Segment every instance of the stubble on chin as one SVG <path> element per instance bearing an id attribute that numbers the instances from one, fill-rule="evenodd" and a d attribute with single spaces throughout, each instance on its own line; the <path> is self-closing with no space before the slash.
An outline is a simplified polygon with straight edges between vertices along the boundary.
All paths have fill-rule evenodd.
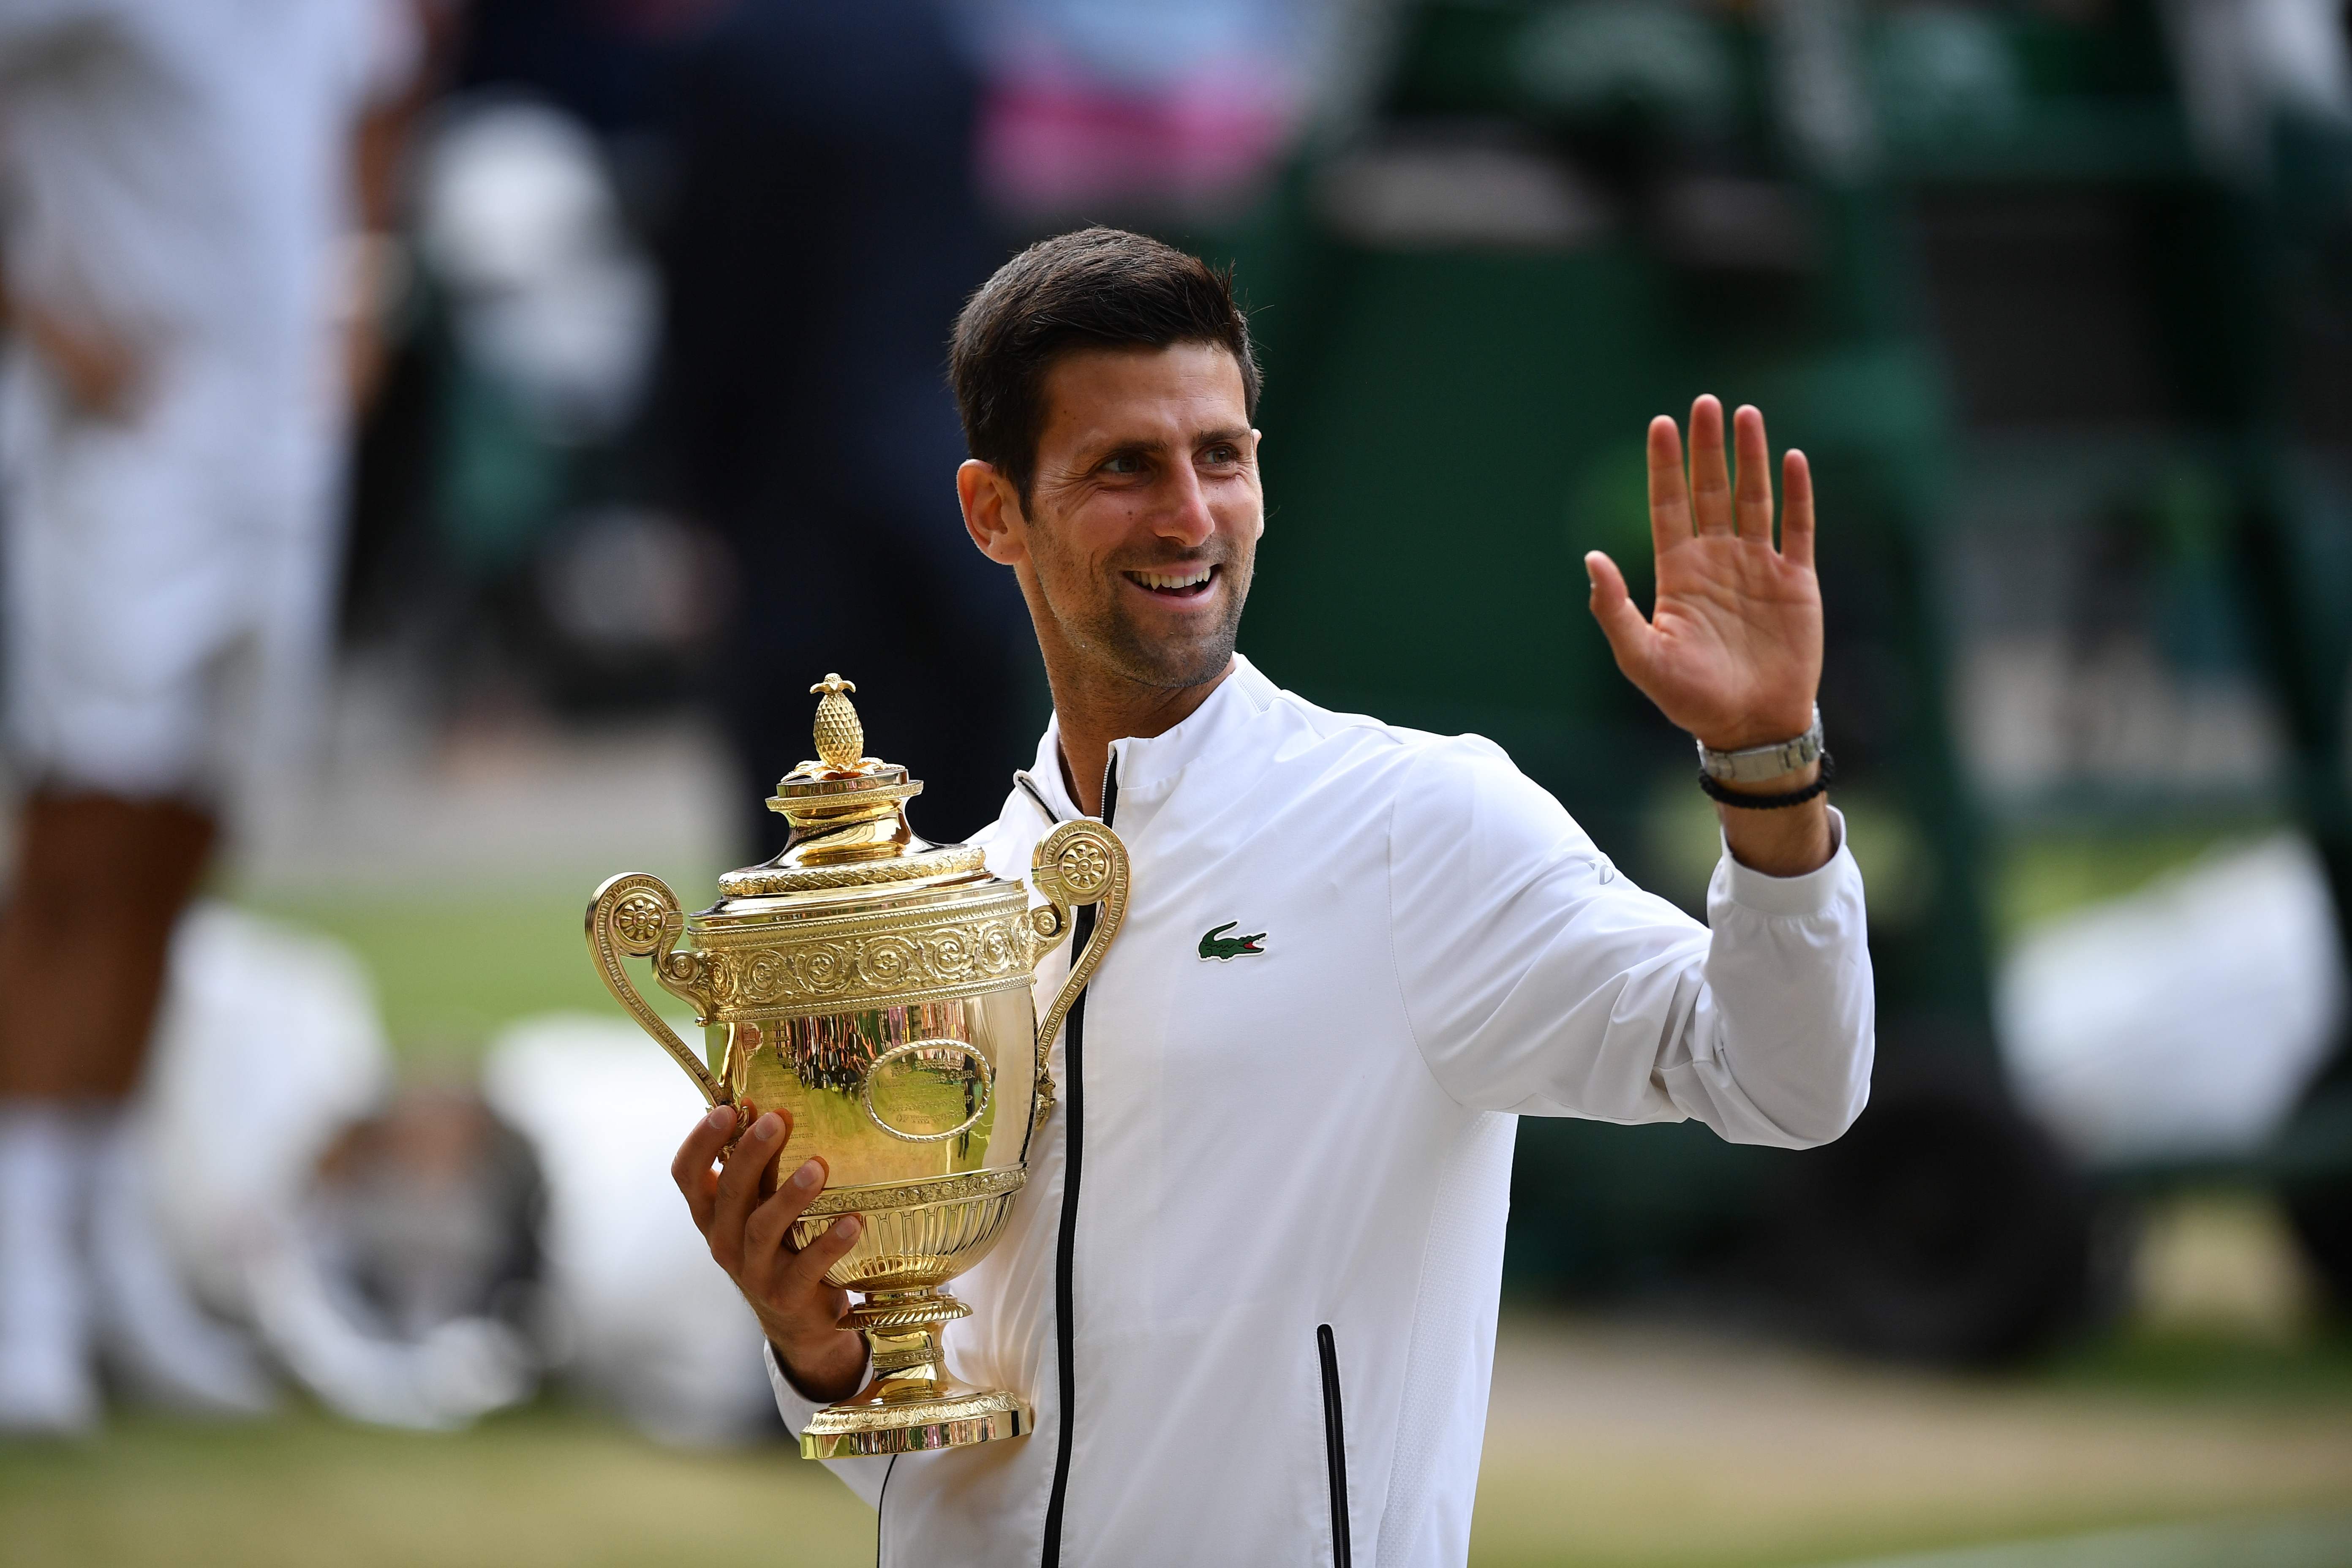
<path id="1" fill-rule="evenodd" d="M 1083 618 L 1064 617 L 1076 643 L 1124 679 L 1147 688 L 1182 689 L 1215 681 L 1228 668 L 1237 641 L 1238 624 L 1249 583 L 1249 563 L 1223 563 L 1218 592 L 1224 595 L 1224 610 L 1214 626 L 1199 636 L 1180 639 L 1152 637 L 1121 605 L 1120 577 L 1116 574 L 1099 584 L 1100 596 Z"/>
<path id="2" fill-rule="evenodd" d="M 1110 618 L 1099 630 L 1097 645 L 1120 675 L 1140 686 L 1174 689 L 1194 687 L 1214 680 L 1226 668 L 1235 647 L 1237 626 L 1230 616 L 1213 633 L 1179 644 L 1149 642 L 1129 621 L 1122 616 Z"/>

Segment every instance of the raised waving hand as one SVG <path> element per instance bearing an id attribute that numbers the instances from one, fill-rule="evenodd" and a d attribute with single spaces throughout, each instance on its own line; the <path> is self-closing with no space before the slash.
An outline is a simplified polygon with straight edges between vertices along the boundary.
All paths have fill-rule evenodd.
<path id="1" fill-rule="evenodd" d="M 1810 472 L 1804 455 L 1792 449 L 1783 458 L 1780 537 L 1775 543 L 1771 463 L 1762 415 L 1744 405 L 1733 418 L 1738 484 L 1727 458 L 1722 405 L 1713 395 L 1702 395 L 1690 412 L 1687 475 L 1677 426 L 1669 416 L 1654 419 L 1648 433 L 1648 484 L 1657 593 L 1646 619 L 1628 594 L 1622 574 L 1605 553 L 1594 551 L 1584 557 L 1592 587 L 1590 604 L 1622 671 L 1675 723 L 1713 748 L 1733 750 L 1790 739 L 1809 727 L 1822 662 L 1822 606 L 1814 565 L 1814 505 Z"/>

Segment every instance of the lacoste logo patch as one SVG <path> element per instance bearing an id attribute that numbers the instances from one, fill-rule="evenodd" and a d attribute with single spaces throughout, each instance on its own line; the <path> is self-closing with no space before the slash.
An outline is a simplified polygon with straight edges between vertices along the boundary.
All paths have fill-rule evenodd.
<path id="1" fill-rule="evenodd" d="M 1267 934 L 1263 931 L 1247 936 L 1231 937 L 1223 934 L 1233 930 L 1239 922 L 1234 920 L 1215 928 L 1203 934 L 1199 946 L 1200 959 L 1224 962 L 1242 955 L 1263 955 L 1266 950 L 1258 945 Z"/>

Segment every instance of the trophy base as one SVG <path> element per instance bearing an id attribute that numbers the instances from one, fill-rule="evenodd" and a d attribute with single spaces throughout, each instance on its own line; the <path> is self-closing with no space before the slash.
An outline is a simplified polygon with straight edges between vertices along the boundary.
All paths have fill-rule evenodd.
<path id="1" fill-rule="evenodd" d="M 800 1436 L 803 1458 L 814 1459 L 896 1454 L 960 1447 L 1025 1435 L 1035 1424 L 1033 1408 L 1013 1393 L 978 1388 L 947 1374 L 938 1336 L 944 1324 L 968 1315 L 970 1310 L 938 1288 L 874 1292 L 843 1317 L 841 1327 L 864 1331 L 871 1347 L 875 1377 L 856 1397 L 816 1411 Z"/>
<path id="2" fill-rule="evenodd" d="M 931 1384 L 936 1393 L 915 1394 L 883 1385 L 903 1380 L 879 1378 L 857 1397 L 817 1411 L 801 1435 L 802 1456 L 813 1459 L 897 1454 L 960 1447 L 1025 1435 L 1034 1426 L 1034 1411 L 1025 1402 L 1007 1392 L 977 1389 L 949 1378 Z"/>

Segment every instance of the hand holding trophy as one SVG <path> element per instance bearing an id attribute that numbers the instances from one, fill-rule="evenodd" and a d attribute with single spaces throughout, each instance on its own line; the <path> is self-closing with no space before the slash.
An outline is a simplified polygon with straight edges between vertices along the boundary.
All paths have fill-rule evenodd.
<path id="1" fill-rule="evenodd" d="M 793 825 L 787 848 L 772 861 L 723 875 L 717 903 L 688 917 L 657 878 L 632 873 L 606 880 L 587 909 L 588 945 L 612 994 L 730 1117 L 711 1119 L 689 1138 L 674 1173 L 714 1251 L 772 1329 L 860 1291 L 836 1324 L 866 1334 L 875 1376 L 856 1396 L 819 1412 L 801 1436 L 803 1456 L 818 1458 L 959 1447 L 1025 1433 L 1034 1416 L 1014 1393 L 970 1387 L 947 1374 L 939 1331 L 970 1311 L 943 1288 L 995 1245 L 1024 1181 L 1029 1134 L 1054 1105 L 1046 1055 L 1063 1017 L 1118 933 L 1129 890 L 1127 850 L 1108 826 L 1088 818 L 1060 825 L 1037 845 L 1030 879 L 1046 902 L 1032 909 L 1024 886 L 991 875 L 978 848 L 928 844 L 908 828 L 904 805 L 923 788 L 904 768 L 866 756 L 850 683 L 828 675 L 814 724 L 819 758 L 788 773 L 769 804 Z M 1070 934 L 1077 907 L 1100 905 L 1096 929 L 1040 1028 L 1031 991 L 1035 964 Z M 658 984 L 694 1006 L 706 1043 L 699 1058 L 649 1007 L 630 981 L 623 957 L 648 958 Z M 815 1175 L 778 1194 L 770 1170 L 788 1137 Z M 712 1183 L 709 1159 L 726 1144 L 729 1169 Z"/>

